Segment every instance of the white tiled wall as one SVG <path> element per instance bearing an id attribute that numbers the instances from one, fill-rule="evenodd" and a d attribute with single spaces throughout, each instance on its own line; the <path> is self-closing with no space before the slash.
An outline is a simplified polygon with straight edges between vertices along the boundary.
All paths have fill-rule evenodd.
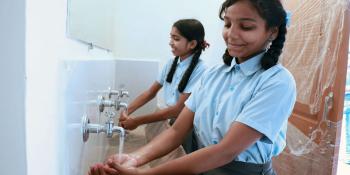
<path id="1" fill-rule="evenodd" d="M 129 91 L 131 101 L 134 98 L 149 87 L 155 80 L 158 73 L 158 63 L 154 61 L 123 59 L 117 60 L 101 60 L 79 61 L 69 61 L 62 63 L 61 68 L 62 73 L 60 79 L 62 97 L 61 101 L 64 119 L 64 128 L 61 129 L 64 133 L 63 145 L 64 149 L 64 160 L 65 174 L 70 175 L 80 175 L 85 174 L 89 166 L 95 162 L 100 162 L 104 160 L 108 147 L 109 140 L 104 133 L 98 134 L 91 134 L 87 142 L 83 143 L 80 129 L 81 117 L 86 113 L 89 117 L 91 123 L 97 123 L 98 109 L 95 103 L 98 95 L 104 95 L 103 91 L 107 90 L 108 88 L 117 89 L 123 84 L 125 88 Z M 137 113 L 144 113 L 152 112 L 156 106 L 156 102 L 154 99 Z M 106 117 L 101 116 L 100 124 L 104 123 Z"/>

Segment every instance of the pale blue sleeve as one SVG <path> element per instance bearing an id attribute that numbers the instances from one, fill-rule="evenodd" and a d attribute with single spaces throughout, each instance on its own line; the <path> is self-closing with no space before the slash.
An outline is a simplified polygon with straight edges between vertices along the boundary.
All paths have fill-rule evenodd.
<path id="1" fill-rule="evenodd" d="M 193 112 L 196 112 L 196 104 L 197 106 L 196 101 L 197 92 L 199 91 L 194 91 L 185 102 L 185 106 Z"/>
<path id="2" fill-rule="evenodd" d="M 198 81 L 194 87 L 194 89 L 189 97 L 185 102 L 185 106 L 193 112 L 196 112 L 197 106 L 200 105 L 200 100 L 202 97 L 204 89 L 204 84 L 206 76 L 208 71 L 204 71 L 202 76 L 200 76 Z"/>
<path id="3" fill-rule="evenodd" d="M 256 130 L 264 135 L 261 141 L 268 143 L 275 143 L 275 140 L 291 114 L 295 103 L 296 97 L 296 89 L 294 80 L 292 77 L 286 76 L 282 77 L 280 76 L 271 81 L 265 82 L 253 96 L 251 100 L 245 105 L 241 113 L 237 117 L 236 121 L 244 124 Z"/>
<path id="4" fill-rule="evenodd" d="M 170 67 L 173 60 L 169 60 L 164 66 L 161 72 L 158 76 L 157 78 L 157 82 L 161 84 L 163 87 L 165 80 L 166 82 L 167 73 L 168 75 L 169 69 Z M 170 66 L 169 65 L 170 63 Z"/>
<path id="5" fill-rule="evenodd" d="M 200 79 L 204 72 L 205 72 L 206 68 L 205 64 L 202 61 L 198 63 L 195 69 L 192 73 L 188 82 L 183 92 L 184 93 L 191 93 L 195 90 L 198 83 L 199 83 Z"/>

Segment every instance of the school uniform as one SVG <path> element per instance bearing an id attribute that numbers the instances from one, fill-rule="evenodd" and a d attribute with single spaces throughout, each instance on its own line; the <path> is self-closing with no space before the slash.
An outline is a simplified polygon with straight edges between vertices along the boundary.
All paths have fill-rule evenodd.
<path id="1" fill-rule="evenodd" d="M 207 175 L 211 174 L 222 175 L 228 174 L 243 175 L 274 174 L 271 163 L 272 158 L 282 152 L 286 144 L 286 135 L 288 119 L 293 109 L 296 98 L 296 87 L 294 78 L 289 71 L 279 64 L 276 65 L 267 70 L 262 69 L 260 62 L 263 54 L 262 53 L 238 65 L 235 59 L 232 60 L 231 66 L 223 65 L 216 66 L 208 70 L 202 77 L 197 89 L 191 95 L 185 103 L 186 107 L 195 113 L 194 122 L 194 132 L 196 135 L 199 149 L 208 146 L 219 143 L 223 138 L 230 128 L 233 122 L 239 122 L 248 126 L 263 134 L 262 138 L 241 153 L 236 157 L 232 157 L 232 162 L 219 168 L 203 173 Z"/>
<path id="2" fill-rule="evenodd" d="M 194 55 L 189 56 L 189 57 L 182 61 L 178 59 L 176 70 L 173 76 L 172 82 L 170 83 L 166 81 L 167 76 L 171 68 L 174 59 L 170 59 L 163 68 L 156 81 L 161 84 L 164 94 L 164 98 L 165 106 L 159 108 L 165 108 L 170 106 L 174 106 L 177 102 L 180 96 L 180 92 L 178 90 L 178 86 L 183 76 L 187 69 L 190 65 Z M 183 92 L 181 93 L 192 93 L 200 79 L 206 69 L 206 66 L 200 58 L 193 71 Z M 159 122 L 151 123 L 146 126 L 146 132 L 159 133 L 169 127 L 168 122 L 161 121 Z M 193 149 L 192 143 L 193 139 L 192 132 L 190 132 L 184 142 L 183 147 L 186 153 L 190 153 Z M 170 120 L 171 125 L 175 120 L 175 118 Z M 146 140 L 150 140 L 153 138 L 149 138 Z"/>
<path id="3" fill-rule="evenodd" d="M 193 54 L 186 59 L 182 61 L 179 58 L 178 61 L 177 66 L 171 83 L 168 83 L 166 80 L 168 74 L 171 68 L 174 59 L 170 59 L 166 64 L 159 75 L 157 79 L 157 82 L 161 84 L 163 86 L 164 98 L 166 106 L 172 106 L 176 104 L 179 98 L 180 94 L 178 90 L 178 86 L 182 78 L 188 67 L 189 67 L 193 57 Z M 204 63 L 200 58 L 195 68 L 192 73 L 188 82 L 183 92 L 181 93 L 192 93 L 196 85 L 200 78 L 203 74 L 206 68 L 205 64 Z"/>

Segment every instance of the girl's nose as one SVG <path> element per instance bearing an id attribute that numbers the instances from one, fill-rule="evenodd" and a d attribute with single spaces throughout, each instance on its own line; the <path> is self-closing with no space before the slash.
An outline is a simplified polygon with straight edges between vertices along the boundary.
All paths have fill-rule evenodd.
<path id="1" fill-rule="evenodd" d="M 173 41 L 171 39 L 169 42 L 170 47 L 171 46 L 173 46 Z"/>
<path id="2" fill-rule="evenodd" d="M 232 39 L 237 39 L 239 35 L 238 36 L 238 32 L 236 28 L 237 27 L 232 26 L 228 29 L 227 33 L 228 31 L 228 37 Z"/>

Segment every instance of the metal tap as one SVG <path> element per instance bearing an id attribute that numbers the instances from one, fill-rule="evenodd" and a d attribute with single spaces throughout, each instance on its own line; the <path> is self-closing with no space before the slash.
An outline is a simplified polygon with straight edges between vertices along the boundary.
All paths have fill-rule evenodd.
<path id="1" fill-rule="evenodd" d="M 114 126 L 113 118 L 111 117 L 106 121 L 105 125 L 95 124 L 90 124 L 90 122 L 87 116 L 88 115 L 83 115 L 82 120 L 82 124 L 81 131 L 83 135 L 83 141 L 85 142 L 88 140 L 90 132 L 91 133 L 106 133 L 107 137 L 110 138 L 112 137 L 114 133 L 117 133 L 124 137 L 125 136 L 125 132 L 124 128 L 118 126 Z"/>
<path id="2" fill-rule="evenodd" d="M 107 95 L 110 100 L 112 97 L 113 96 L 117 96 L 118 100 L 120 98 L 126 97 L 129 97 L 129 92 L 127 90 L 123 89 L 117 90 L 112 90 L 109 86 Z"/>
<path id="3" fill-rule="evenodd" d="M 116 107 L 116 103 L 118 103 L 114 100 L 108 100 L 104 98 L 104 97 L 100 95 L 99 97 L 98 95 L 97 104 L 99 107 L 99 112 L 103 112 L 106 106 L 107 107 Z"/>
<path id="4" fill-rule="evenodd" d="M 128 104 L 119 100 L 120 99 L 116 100 L 108 100 L 106 99 L 102 96 L 98 96 L 97 105 L 98 103 L 99 108 L 99 112 L 103 112 L 105 109 L 105 107 L 114 107 L 115 110 L 118 111 L 121 109 L 127 110 Z"/>
<path id="5" fill-rule="evenodd" d="M 118 112 L 121 108 L 122 109 L 125 111 L 127 111 L 128 107 L 128 104 L 124 102 L 118 101 L 117 102 L 116 109 Z"/>

